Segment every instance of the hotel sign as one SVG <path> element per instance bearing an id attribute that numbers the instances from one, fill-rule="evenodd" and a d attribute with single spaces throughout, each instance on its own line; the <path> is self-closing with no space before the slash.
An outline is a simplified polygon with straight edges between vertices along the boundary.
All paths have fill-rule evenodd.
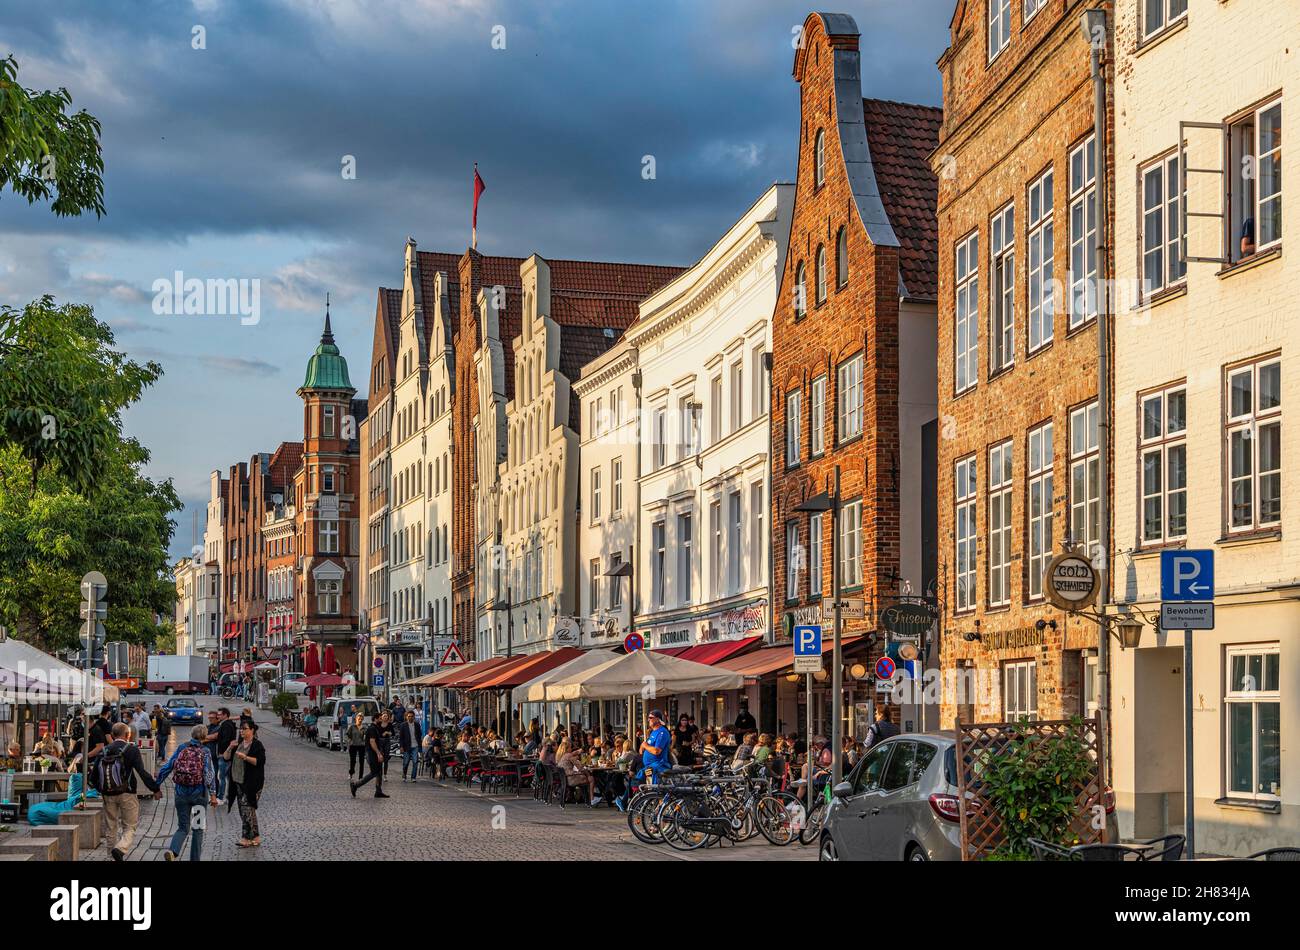
<path id="1" fill-rule="evenodd" d="M 1092 603 L 1097 593 L 1098 574 L 1089 559 L 1077 553 L 1068 552 L 1059 555 L 1052 560 L 1045 571 L 1044 589 L 1049 601 L 1061 609 L 1074 612 Z"/>

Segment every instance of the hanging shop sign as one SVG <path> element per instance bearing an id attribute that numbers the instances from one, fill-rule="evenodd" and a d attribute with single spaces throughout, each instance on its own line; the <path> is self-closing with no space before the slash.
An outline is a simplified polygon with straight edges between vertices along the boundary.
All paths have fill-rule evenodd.
<path id="1" fill-rule="evenodd" d="M 1060 609 L 1073 612 L 1091 604 L 1096 597 L 1098 582 L 1097 573 L 1090 560 L 1081 554 L 1067 552 L 1054 557 L 1044 572 L 1044 590 L 1049 600 Z"/>
<path id="2" fill-rule="evenodd" d="M 929 605 L 918 603 L 900 603 L 885 607 L 881 612 L 880 621 L 892 640 L 901 640 L 913 642 L 919 642 L 920 637 L 930 629 L 935 619 L 935 612 Z"/>

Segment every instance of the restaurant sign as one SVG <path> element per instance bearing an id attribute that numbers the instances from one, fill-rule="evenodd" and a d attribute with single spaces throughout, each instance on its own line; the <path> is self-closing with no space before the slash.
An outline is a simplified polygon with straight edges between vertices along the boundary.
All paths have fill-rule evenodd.
<path id="1" fill-rule="evenodd" d="M 990 650 L 1024 649 L 1031 647 L 1041 646 L 1043 642 L 1043 632 L 1035 624 L 1001 631 L 984 632 L 981 636 L 981 642 Z"/>

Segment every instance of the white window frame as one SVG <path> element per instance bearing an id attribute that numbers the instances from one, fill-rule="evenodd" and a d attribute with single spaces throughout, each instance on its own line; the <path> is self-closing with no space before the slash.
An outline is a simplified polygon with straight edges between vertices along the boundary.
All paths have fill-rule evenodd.
<path id="1" fill-rule="evenodd" d="M 1139 543 L 1144 546 L 1156 546 L 1186 539 L 1188 515 L 1186 385 L 1180 382 L 1139 396 L 1139 447 L 1138 491 L 1140 500 Z M 1181 531 L 1174 526 L 1171 514 L 1176 499 L 1181 502 L 1182 516 Z M 1170 405 L 1181 402 L 1181 420 L 1171 422 Z M 1171 486 L 1171 474 L 1179 470 L 1181 465 L 1182 484 Z"/>
<path id="2" fill-rule="evenodd" d="M 802 558 L 799 542 L 799 526 L 797 521 L 790 521 L 786 523 L 785 539 L 786 561 L 786 580 L 785 599 L 789 601 L 798 599 L 799 573 Z"/>
<path id="3" fill-rule="evenodd" d="M 339 534 L 338 521 L 332 520 L 320 520 L 319 525 L 319 538 L 322 554 L 338 554 L 338 548 Z"/>
<path id="4" fill-rule="evenodd" d="M 1140 0 L 1141 35 L 1144 42 L 1170 28 L 1187 17 L 1188 0 Z M 1159 10 L 1159 19 L 1157 23 L 1152 13 Z"/>
<path id="5" fill-rule="evenodd" d="M 818 129 L 815 136 L 814 149 L 814 173 L 815 187 L 821 187 L 825 182 L 825 129 Z"/>
<path id="6" fill-rule="evenodd" d="M 803 319 L 807 315 L 806 299 L 806 264 L 801 260 L 796 267 L 793 291 L 794 298 L 793 303 L 794 313 L 796 321 Z"/>
<path id="7" fill-rule="evenodd" d="M 1280 356 L 1274 355 L 1231 366 L 1225 370 L 1225 407 L 1226 415 L 1224 431 L 1226 516 L 1229 534 L 1272 528 L 1281 524 L 1281 474 L 1280 459 L 1276 460 L 1279 466 L 1261 472 L 1260 448 L 1262 444 L 1260 430 L 1278 428 L 1277 443 L 1281 446 Z M 1278 366 L 1279 388 L 1277 404 L 1259 408 L 1261 371 Z M 1263 478 L 1277 479 L 1278 517 L 1265 520 L 1261 507 Z M 1234 501 L 1234 491 L 1237 485 L 1244 482 L 1250 486 L 1250 520 L 1237 523 Z M 1250 386 L 1250 408 L 1244 412 L 1236 412 L 1233 401 L 1233 383 L 1239 378 L 1248 378 Z M 1242 476 L 1234 472 L 1234 438 L 1249 443 L 1249 471 Z"/>
<path id="8" fill-rule="evenodd" d="M 609 608 L 613 610 L 621 609 L 622 603 L 622 577 L 611 576 L 609 585 Z M 623 564 L 623 556 L 621 551 L 615 551 L 610 556 L 610 574 L 612 575 Z"/>
<path id="9" fill-rule="evenodd" d="M 724 564 L 722 508 L 720 499 L 710 503 L 710 528 L 712 537 L 711 554 L 711 592 L 713 599 L 723 596 Z"/>
<path id="10" fill-rule="evenodd" d="M 1037 677 L 1037 661 L 1032 659 L 1006 661 L 1003 665 L 1002 676 L 1004 722 L 1016 722 L 1023 717 L 1035 722 L 1039 719 Z"/>
<path id="11" fill-rule="evenodd" d="M 1096 242 L 1096 135 L 1092 133 L 1071 151 L 1069 163 L 1069 223 L 1070 269 L 1069 328 L 1073 330 L 1083 326 L 1096 317 L 1098 301 L 1098 266 Z"/>
<path id="12" fill-rule="evenodd" d="M 787 393 L 786 399 L 785 427 L 786 435 L 786 467 L 797 467 L 801 461 L 801 413 L 802 391 L 797 389 Z"/>
<path id="13" fill-rule="evenodd" d="M 600 567 L 600 557 L 590 559 L 589 566 L 590 573 L 589 584 L 589 612 L 594 614 L 598 608 L 600 600 L 600 589 L 599 585 Z"/>
<path id="14" fill-rule="evenodd" d="M 1139 169 L 1139 245 L 1142 255 L 1141 290 L 1144 297 L 1186 283 L 1186 263 L 1183 257 L 1181 227 L 1181 206 L 1186 194 L 1182 191 L 1181 156 L 1175 151 Z"/>
<path id="15" fill-rule="evenodd" d="M 954 268 L 956 273 L 955 294 L 954 344 L 954 394 L 960 394 L 975 387 L 978 381 L 979 299 L 978 255 L 979 239 L 977 230 L 956 243 Z"/>
<path id="16" fill-rule="evenodd" d="M 601 469 L 598 464 L 590 470 L 590 481 L 591 509 L 589 521 L 593 524 L 598 523 L 601 517 L 602 499 L 602 474 Z"/>
<path id="17" fill-rule="evenodd" d="M 1281 177 L 1280 172 L 1274 177 L 1278 184 L 1278 190 L 1266 196 L 1262 194 L 1264 179 L 1264 166 L 1267 157 L 1275 168 L 1279 167 L 1282 161 L 1280 135 L 1276 137 L 1276 146 L 1268 150 L 1267 156 L 1263 152 L 1261 145 L 1262 115 L 1277 108 L 1280 116 L 1283 101 L 1279 98 L 1255 110 L 1254 119 L 1254 152 L 1256 163 L 1254 197 L 1252 208 L 1255 224 L 1256 254 L 1281 244 L 1282 234 L 1280 225 L 1276 236 L 1267 241 L 1262 240 L 1263 205 L 1267 202 L 1276 201 L 1280 206 L 1282 202 Z"/>
<path id="18" fill-rule="evenodd" d="M 990 223 L 991 234 L 990 241 L 990 376 L 1012 366 L 1015 360 L 1015 222 L 1014 202 L 1009 202 L 993 216 Z"/>
<path id="19" fill-rule="evenodd" d="M 678 602 L 684 607 L 691 603 L 693 566 L 692 562 L 693 536 L 693 512 L 684 512 L 677 515 L 678 566 L 677 567 L 679 592 Z"/>
<path id="20" fill-rule="evenodd" d="M 662 519 L 652 523 L 652 549 L 651 554 L 652 560 L 651 571 L 653 604 L 657 608 L 661 609 L 665 606 L 666 580 L 666 522 Z"/>
<path id="21" fill-rule="evenodd" d="M 716 444 L 723 438 L 722 424 L 723 418 L 723 392 L 722 377 L 720 373 L 711 377 L 710 386 L 710 405 L 711 445 Z"/>
<path id="22" fill-rule="evenodd" d="M 1010 567 L 1013 441 L 1009 439 L 990 448 L 988 456 L 987 495 L 987 529 L 988 533 L 987 582 L 988 605 L 993 608 L 1010 604 Z"/>
<path id="23" fill-rule="evenodd" d="M 654 411 L 652 432 L 653 469 L 657 470 L 666 466 L 666 409 L 659 408 Z"/>
<path id="24" fill-rule="evenodd" d="M 1090 556 L 1094 553 L 1094 546 L 1099 542 L 1100 522 L 1098 415 L 1098 405 L 1095 401 L 1075 409 L 1070 414 L 1069 427 L 1070 470 L 1069 493 L 1069 529 L 1071 541 Z M 1082 484 L 1082 498 L 1079 489 Z"/>
<path id="25" fill-rule="evenodd" d="M 1225 720 L 1222 732 L 1224 747 L 1224 766 L 1223 785 L 1226 797 L 1270 802 L 1281 800 L 1279 792 L 1258 792 L 1260 759 L 1259 726 L 1259 708 L 1261 704 L 1277 704 L 1279 716 L 1279 733 L 1282 702 L 1281 685 L 1283 681 L 1281 669 L 1280 643 L 1266 643 L 1227 647 L 1225 652 L 1224 675 L 1224 694 Z M 1232 786 L 1233 743 L 1231 710 L 1242 703 L 1252 706 L 1252 742 L 1251 791 L 1234 790 Z M 1249 680 L 1249 659 L 1252 655 L 1261 657 L 1261 670 L 1267 662 L 1266 657 L 1274 656 L 1277 669 L 1278 689 L 1270 690 L 1262 688 L 1269 685 L 1266 673 L 1262 682 Z M 1246 657 L 1242 665 L 1247 672 L 1241 683 L 1234 683 L 1234 659 L 1240 656 Z M 1278 744 L 1281 750 L 1280 734 Z"/>
<path id="26" fill-rule="evenodd" d="M 1030 430 L 1027 437 L 1027 459 L 1026 514 L 1029 535 L 1026 540 L 1028 581 L 1028 600 L 1034 601 L 1043 599 L 1043 576 L 1047 565 L 1053 555 L 1053 489 L 1054 483 L 1053 422 L 1048 421 Z"/>
<path id="27" fill-rule="evenodd" d="M 822 512 L 810 514 L 809 525 L 808 566 L 809 576 L 809 596 L 820 597 L 823 592 L 823 569 L 822 565 L 824 537 L 824 517 Z"/>
<path id="28" fill-rule="evenodd" d="M 318 612 L 323 615 L 338 615 L 341 610 L 341 581 L 334 579 L 321 579 L 316 582 Z"/>
<path id="29" fill-rule="evenodd" d="M 766 576 L 764 568 L 764 554 L 770 542 L 764 532 L 765 516 L 765 487 L 763 481 L 755 481 L 750 485 L 751 567 L 751 587 L 756 587 L 763 583 Z"/>
<path id="30" fill-rule="evenodd" d="M 954 612 L 973 610 L 976 605 L 977 576 L 976 571 L 977 533 L 977 457 L 972 455 L 956 462 L 954 466 L 954 534 L 955 551 L 954 592 Z"/>
<path id="31" fill-rule="evenodd" d="M 728 585 L 731 593 L 739 592 L 743 587 L 743 502 L 742 493 L 738 490 L 728 492 Z"/>
<path id="32" fill-rule="evenodd" d="M 837 369 L 837 443 L 843 443 L 862 435 L 864 430 L 864 405 L 865 395 L 864 382 L 865 354 L 860 352 L 840 363 Z"/>
<path id="33" fill-rule="evenodd" d="M 622 469 L 622 457 L 616 457 L 611 462 L 611 516 L 617 515 L 622 512 L 622 492 L 623 488 Z"/>
<path id="34" fill-rule="evenodd" d="M 1047 5 L 1048 0 L 1024 0 L 1022 14 L 1022 24 L 1026 24 L 1039 12 Z"/>
<path id="35" fill-rule="evenodd" d="M 730 384 L 731 432 L 739 431 L 744 426 L 744 394 L 743 361 L 738 359 L 730 364 L 729 373 Z"/>
<path id="36" fill-rule="evenodd" d="M 991 63 L 1009 46 L 1012 32 L 1011 19 L 1011 0 L 987 0 L 988 40 L 988 59 Z"/>
<path id="37" fill-rule="evenodd" d="M 810 457 L 819 457 L 825 452 L 825 413 L 826 395 L 828 378 L 826 374 L 822 374 L 813 380 L 811 384 Z"/>
<path id="38" fill-rule="evenodd" d="M 815 275 L 816 305 L 820 306 L 826 303 L 828 295 L 827 264 L 827 258 L 825 244 L 818 246 L 815 258 Z"/>
<path id="39" fill-rule="evenodd" d="M 843 504 L 840 511 L 839 520 L 840 534 L 837 555 L 839 561 L 838 568 L 841 572 L 840 579 L 840 590 L 862 586 L 863 581 L 862 552 L 862 499 Z"/>

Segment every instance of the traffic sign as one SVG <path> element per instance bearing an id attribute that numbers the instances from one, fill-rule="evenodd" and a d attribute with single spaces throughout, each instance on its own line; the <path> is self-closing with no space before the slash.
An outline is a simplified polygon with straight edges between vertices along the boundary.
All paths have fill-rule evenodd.
<path id="1" fill-rule="evenodd" d="M 1214 570 L 1214 550 L 1199 550 L 1161 551 L 1161 601 L 1212 601 L 1215 595 Z"/>
<path id="2" fill-rule="evenodd" d="M 372 687 L 381 688 L 385 686 L 385 676 L 381 673 L 372 674 Z"/>
<path id="3" fill-rule="evenodd" d="M 624 638 L 623 643 L 626 653 L 632 653 L 644 649 L 645 645 L 644 638 L 639 633 L 631 632 Z"/>
<path id="4" fill-rule="evenodd" d="M 896 666 L 894 660 L 887 656 L 882 656 L 877 661 L 875 665 L 875 674 L 878 680 L 889 680 L 893 678 L 896 670 Z"/>
<path id="5" fill-rule="evenodd" d="M 100 599 L 106 594 L 107 586 L 107 579 L 101 572 L 92 570 L 84 575 L 81 582 L 81 592 L 83 600 L 96 601 Z"/>
<path id="6" fill-rule="evenodd" d="M 793 632 L 793 651 L 795 657 L 805 657 L 814 656 L 819 658 L 822 654 L 822 629 L 820 625 L 796 625 Z"/>
<path id="7" fill-rule="evenodd" d="M 440 667 L 465 665 L 465 658 L 454 641 L 448 645 L 441 659 L 440 663 Z"/>
<path id="8" fill-rule="evenodd" d="M 1176 601 L 1161 603 L 1160 627 L 1165 630 L 1211 630 L 1215 627 L 1213 602 L 1186 602 Z"/>

